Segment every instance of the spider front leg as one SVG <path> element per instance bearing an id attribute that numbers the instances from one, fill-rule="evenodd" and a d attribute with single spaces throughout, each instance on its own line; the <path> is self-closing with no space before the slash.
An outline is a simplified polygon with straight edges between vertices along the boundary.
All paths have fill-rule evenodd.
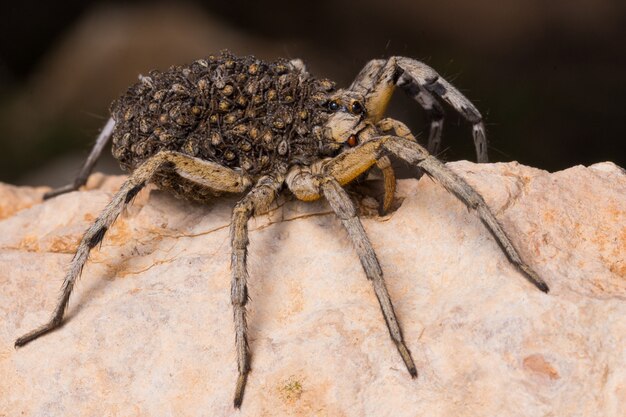
<path id="1" fill-rule="evenodd" d="M 444 110 L 440 103 L 425 89 L 421 89 L 405 75 L 401 76 L 394 82 L 395 74 L 386 68 L 387 60 L 378 59 L 369 61 L 354 80 L 349 90 L 361 93 L 367 98 L 368 115 L 375 121 L 383 122 L 382 118 L 396 85 L 401 88 L 423 108 L 426 113 L 426 118 L 430 125 L 429 129 L 428 146 L 429 152 L 436 154 L 440 149 L 444 117 Z M 405 137 L 401 133 L 396 134 Z"/>
<path id="2" fill-rule="evenodd" d="M 115 123 L 111 117 L 105 125 L 99 135 L 86 161 L 85 161 L 73 183 L 54 189 L 44 194 L 43 198 L 44 200 L 66 193 L 77 190 L 82 186 L 86 184 L 88 178 L 103 150 L 108 143 L 111 137 Z"/>
<path id="3" fill-rule="evenodd" d="M 216 164 L 174 152 L 163 151 L 150 158 L 134 171 L 123 184 L 120 189 L 83 236 L 64 280 L 60 298 L 50 319 L 47 323 L 20 337 L 15 342 L 15 346 L 20 347 L 60 326 L 75 283 L 81 272 L 91 250 L 102 241 L 106 233 L 122 210 L 153 177 L 156 173 L 163 169 L 172 170 L 180 175 L 212 190 L 226 192 L 243 192 L 250 184 L 250 180 L 239 173 Z"/>
<path id="4" fill-rule="evenodd" d="M 248 300 L 247 282 L 248 278 L 247 264 L 248 229 L 247 224 L 250 218 L 257 212 L 264 212 L 275 199 L 283 182 L 283 178 L 275 178 L 268 176 L 261 178 L 246 196 L 237 203 L 233 210 L 231 226 L 231 247 L 232 251 L 231 264 L 232 277 L 231 288 L 231 301 L 233 305 L 238 372 L 239 373 L 234 396 L 234 406 L 238 409 L 241 405 L 247 380 L 247 376 L 250 370 L 250 357 L 247 333 L 246 310 L 246 304 Z"/>
<path id="5" fill-rule="evenodd" d="M 373 248 L 359 219 L 356 214 L 356 208 L 347 193 L 331 175 L 314 175 L 309 167 L 296 166 L 288 173 L 286 183 L 289 188 L 297 198 L 306 201 L 314 200 L 323 194 L 328 201 L 332 209 L 342 222 L 355 248 L 367 277 L 371 281 L 391 337 L 411 376 L 416 378 L 417 372 L 412 356 L 405 342 L 383 277 L 383 273 Z"/>
<path id="6" fill-rule="evenodd" d="M 426 112 L 427 118 L 430 122 L 430 126 L 427 147 L 430 154 L 438 154 L 441 147 L 441 138 L 445 113 L 442 106 L 433 95 L 423 88 L 420 88 L 405 72 L 398 80 L 396 85 L 402 88 L 406 94 L 410 96 L 422 106 Z M 487 155 L 485 150 L 485 155 L 477 154 L 477 158 L 478 162 L 487 162 Z M 403 134 L 398 136 L 406 137 Z"/>
<path id="7" fill-rule="evenodd" d="M 509 260 L 513 264 L 524 274 L 525 278 L 543 292 L 549 292 L 549 287 L 521 258 L 514 246 L 483 199 L 468 183 L 448 168 L 440 161 L 428 153 L 426 149 L 416 143 L 397 136 L 387 135 L 371 139 L 351 149 L 345 151 L 336 157 L 322 162 L 321 172 L 331 176 L 341 184 L 348 183 L 375 164 L 380 157 L 390 153 L 408 162 L 420 167 L 463 202 L 469 208 L 475 210 L 483 223 L 496 240 Z M 316 199 L 311 193 L 307 198 Z"/>
<path id="8" fill-rule="evenodd" d="M 368 117 L 375 122 L 379 121 L 383 116 L 396 86 L 401 88 L 424 108 L 430 121 L 430 127 L 428 149 L 434 153 L 439 150 L 444 113 L 442 106 L 438 103 L 435 97 L 439 97 L 449 104 L 473 125 L 472 129 L 478 162 L 487 162 L 487 142 L 481 114 L 473 104 L 457 89 L 441 77 L 432 68 L 421 62 L 407 57 L 392 57 L 387 60 L 374 60 L 369 62 L 359 74 L 349 89 L 362 94 L 366 97 L 366 105 Z"/>
<path id="9" fill-rule="evenodd" d="M 483 223 L 491 233 L 499 244 L 511 263 L 524 273 L 525 277 L 540 290 L 547 293 L 549 289 L 548 285 L 523 261 L 510 240 L 489 208 L 480 194 L 473 189 L 467 182 L 457 175 L 436 158 L 431 155 L 420 145 L 395 136 L 384 136 L 376 140 L 383 144 L 383 150 L 390 152 L 408 162 L 417 165 L 423 169 L 449 191 L 462 201 L 469 208 L 475 210 Z"/>
<path id="10" fill-rule="evenodd" d="M 395 67 L 395 71 L 402 71 L 402 75 L 398 81 L 404 83 L 404 88 L 410 91 L 426 91 L 436 96 L 440 97 L 450 105 L 465 118 L 468 122 L 472 123 L 472 131 L 478 162 L 488 162 L 487 149 L 487 141 L 482 116 L 476 107 L 458 90 L 452 85 L 444 79 L 433 69 L 427 65 L 417 60 L 405 57 L 394 57 L 389 60 L 388 65 Z"/>

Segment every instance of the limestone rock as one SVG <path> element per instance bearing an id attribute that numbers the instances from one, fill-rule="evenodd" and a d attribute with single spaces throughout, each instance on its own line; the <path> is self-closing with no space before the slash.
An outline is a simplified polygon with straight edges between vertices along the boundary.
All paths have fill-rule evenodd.
<path id="1" fill-rule="evenodd" d="M 65 270 L 82 232 L 105 205 L 122 178 L 91 180 L 91 190 L 68 194 L 21 210 L 0 221 L 0 416 L 519 416 L 622 416 L 626 407 L 626 172 L 610 162 L 551 173 L 513 163 L 479 165 L 462 162 L 448 164 L 483 194 L 526 261 L 549 283 L 552 292 L 543 295 L 510 264 L 477 217 L 430 178 L 400 181 L 398 194 L 404 198 L 398 210 L 388 216 L 363 218 L 364 225 L 379 256 L 403 331 L 419 371 L 419 378 L 411 380 L 387 332 L 375 297 L 344 231 L 325 202 L 303 203 L 286 198 L 270 212 L 251 220 L 249 325 L 253 363 L 241 411 L 231 408 L 236 372 L 230 292 L 228 225 L 234 198 L 224 198 L 205 206 L 184 202 L 157 190 L 145 190 L 108 233 L 99 249 L 94 250 L 72 297 L 65 326 L 15 351 L 13 339 L 45 321 L 52 311 Z M 15 194 L 18 203 L 41 191 L 2 186 L 0 202 Z"/>

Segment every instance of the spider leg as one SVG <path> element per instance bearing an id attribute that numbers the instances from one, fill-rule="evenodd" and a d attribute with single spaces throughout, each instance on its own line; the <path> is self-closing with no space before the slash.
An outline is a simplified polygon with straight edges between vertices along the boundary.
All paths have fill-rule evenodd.
<path id="1" fill-rule="evenodd" d="M 346 192 L 332 176 L 321 176 L 312 174 L 310 168 L 297 166 L 291 170 L 287 177 L 287 185 L 294 193 L 296 197 L 306 201 L 311 199 L 311 196 L 323 194 L 333 210 L 343 223 L 356 250 L 367 277 L 372 283 L 391 337 L 411 376 L 416 377 L 417 371 L 409 350 L 406 345 L 388 292 L 384 280 L 382 270 L 373 248 L 359 219 L 356 214 L 355 206 Z"/>
<path id="2" fill-rule="evenodd" d="M 103 150 L 108 143 L 111 137 L 115 122 L 112 118 L 109 118 L 99 135 L 86 161 L 85 161 L 73 183 L 54 189 L 44 194 L 43 198 L 44 200 L 69 192 L 78 190 L 82 186 L 86 184 L 88 178 Z"/>
<path id="3" fill-rule="evenodd" d="M 234 206 L 231 225 L 231 246 L 232 250 L 231 265 L 232 274 L 231 289 L 231 301 L 233 305 L 238 372 L 239 373 L 234 396 L 234 406 L 238 409 L 241 405 L 248 374 L 250 370 L 250 357 L 247 334 L 246 305 L 248 298 L 247 286 L 248 274 L 246 265 L 248 240 L 248 220 L 257 212 L 264 212 L 274 200 L 282 185 L 284 179 L 267 176 L 261 178 L 251 190 Z"/>
<path id="4" fill-rule="evenodd" d="M 169 169 L 197 180 L 198 184 L 208 186 L 215 190 L 226 192 L 243 192 L 251 182 L 238 173 L 222 166 L 175 152 L 163 151 L 150 158 L 139 167 L 131 174 L 91 226 L 86 231 L 71 262 L 62 286 L 60 299 L 49 321 L 36 329 L 18 338 L 15 342 L 16 347 L 22 346 L 61 325 L 68 302 L 75 283 L 81 272 L 91 250 L 102 241 L 105 234 L 122 210 L 151 179 L 158 172 L 163 169 Z"/>
<path id="5" fill-rule="evenodd" d="M 382 156 L 377 160 L 376 164 L 383 174 L 384 186 L 384 196 L 382 204 L 382 213 L 386 213 L 391 207 L 395 193 L 396 185 L 396 177 L 390 160 L 388 156 Z M 391 118 L 384 118 L 377 123 L 376 126 L 380 132 L 388 133 L 392 131 L 396 135 L 412 141 L 416 141 L 415 137 L 404 123 Z"/>
<path id="6" fill-rule="evenodd" d="M 314 165 L 312 168 L 332 177 L 342 185 L 346 184 L 370 168 L 381 156 L 390 153 L 410 163 L 417 165 L 463 202 L 469 208 L 475 210 L 483 223 L 498 243 L 509 260 L 513 264 L 524 274 L 526 279 L 543 292 L 549 292 L 548 285 L 521 258 L 514 246 L 481 196 L 463 179 L 448 168 L 418 143 L 394 135 L 385 135 L 373 138 L 332 158 L 321 161 L 318 166 Z M 314 200 L 319 197 L 319 193 L 314 193 L 294 174 L 288 174 L 287 181 L 289 187 L 296 195 L 301 194 L 303 199 Z"/>
<path id="7" fill-rule="evenodd" d="M 440 97 L 450 105 L 458 112 L 469 122 L 473 124 L 472 131 L 478 162 L 487 162 L 488 158 L 487 153 L 487 143 L 484 126 L 481 115 L 477 108 L 458 90 L 438 74 L 432 68 L 421 62 L 407 57 L 394 57 L 389 60 L 390 65 L 396 66 L 396 71 L 401 70 L 402 74 L 398 81 L 403 83 L 404 88 L 408 91 L 417 93 L 416 100 L 419 95 L 419 91 L 426 91 L 436 96 Z M 422 95 L 422 99 L 428 95 Z"/>
<path id="8" fill-rule="evenodd" d="M 426 90 L 413 82 L 411 77 L 404 73 L 398 80 L 396 85 L 400 87 L 410 96 L 422 106 L 426 112 L 427 118 L 430 122 L 429 134 L 427 148 L 430 154 L 438 154 L 441 147 L 441 139 L 445 113 L 443 108 L 439 102 Z M 487 162 L 486 159 L 478 162 Z M 476 155 L 480 159 L 480 155 Z M 485 153 L 485 158 L 487 158 Z"/>
<path id="9" fill-rule="evenodd" d="M 302 60 L 298 58 L 290 59 L 289 63 L 293 69 L 300 71 L 303 75 L 307 77 L 310 75 L 306 67 L 306 66 Z"/>
<path id="10" fill-rule="evenodd" d="M 366 106 L 368 115 L 375 123 L 382 118 L 396 86 L 401 88 L 424 108 L 430 121 L 428 149 L 434 153 L 438 151 L 441 141 L 441 135 L 444 113 L 443 108 L 435 98 L 437 95 L 449 104 L 473 125 L 472 129 L 478 162 L 487 162 L 487 142 L 481 114 L 471 102 L 453 86 L 441 77 L 431 68 L 425 64 L 413 59 L 399 56 L 384 60 L 371 60 L 360 72 L 349 89 L 363 94 L 366 98 Z"/>
<path id="11" fill-rule="evenodd" d="M 385 150 L 394 154 L 410 163 L 417 164 L 449 191 L 462 201 L 469 208 L 475 210 L 483 223 L 494 237 L 512 264 L 522 271 L 527 279 L 543 292 L 549 292 L 549 286 L 523 261 L 510 240 L 480 194 L 473 189 L 467 182 L 457 175 L 436 158 L 431 155 L 420 145 L 395 136 L 384 136 L 379 138 Z"/>

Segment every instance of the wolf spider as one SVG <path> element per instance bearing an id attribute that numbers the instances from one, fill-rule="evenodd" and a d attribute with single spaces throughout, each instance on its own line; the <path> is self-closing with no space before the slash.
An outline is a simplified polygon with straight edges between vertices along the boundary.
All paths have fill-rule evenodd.
<path id="1" fill-rule="evenodd" d="M 324 197 L 344 225 L 358 255 L 366 276 L 371 281 L 392 340 L 412 377 L 417 377 L 417 371 L 394 311 L 378 260 L 349 196 L 342 187 L 356 179 L 376 165 L 382 170 L 385 186 L 384 209 L 389 208 L 395 187 L 395 177 L 388 158 L 392 155 L 420 168 L 477 213 L 511 262 L 541 291 L 548 292 L 548 286 L 522 259 L 482 197 L 468 184 L 431 154 L 439 149 L 443 116 L 442 106 L 437 99 L 445 101 L 471 123 L 478 161 L 487 161 L 486 140 L 481 115 L 472 103 L 427 65 L 411 58 L 397 57 L 369 61 L 348 89 L 336 89 L 330 80 L 312 78 L 300 60 L 264 62 L 253 57 L 237 57 L 225 51 L 187 65 L 173 67 L 164 72 L 152 71 L 112 104 L 110 118 L 74 183 L 48 193 L 46 198 L 77 189 L 84 184 L 103 148 L 113 138 L 113 153 L 130 175 L 82 238 L 63 283 L 60 300 L 48 322 L 16 340 L 15 346 L 21 346 L 60 326 L 70 295 L 91 250 L 99 243 L 122 210 L 149 181 L 183 198 L 205 202 L 222 193 L 243 193 L 233 210 L 230 232 L 232 281 L 231 298 L 234 311 L 236 357 L 239 375 L 236 383 L 234 405 L 240 408 L 250 367 L 250 355 L 246 320 L 248 221 L 254 214 L 265 212 L 285 186 L 299 200 L 311 201 Z M 383 117 L 395 87 L 400 87 L 424 108 L 430 120 L 428 150 L 419 144 L 406 126 L 397 120 Z"/>

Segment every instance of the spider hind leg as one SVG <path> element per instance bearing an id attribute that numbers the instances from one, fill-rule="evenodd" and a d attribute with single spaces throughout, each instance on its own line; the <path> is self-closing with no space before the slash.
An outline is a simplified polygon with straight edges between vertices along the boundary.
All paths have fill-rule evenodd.
<path id="1" fill-rule="evenodd" d="M 82 186 L 86 184 L 87 180 L 93 169 L 103 150 L 106 146 L 111 138 L 115 122 L 111 117 L 105 125 L 99 135 L 88 157 L 81 168 L 78 175 L 72 183 L 52 190 L 44 194 L 43 199 L 45 200 L 59 195 L 78 190 Z"/>
<path id="2" fill-rule="evenodd" d="M 126 205 L 130 203 L 135 195 L 162 169 L 167 168 L 192 178 L 200 184 L 225 192 L 243 192 L 251 181 L 236 172 L 213 163 L 201 160 L 174 152 L 162 151 L 146 161 L 131 174 L 94 222 L 83 235 L 62 285 L 61 295 L 52 316 L 48 322 L 20 337 L 15 342 L 15 346 L 20 347 L 60 326 L 76 281 L 80 275 L 91 250 L 100 243 L 111 226 Z"/>

